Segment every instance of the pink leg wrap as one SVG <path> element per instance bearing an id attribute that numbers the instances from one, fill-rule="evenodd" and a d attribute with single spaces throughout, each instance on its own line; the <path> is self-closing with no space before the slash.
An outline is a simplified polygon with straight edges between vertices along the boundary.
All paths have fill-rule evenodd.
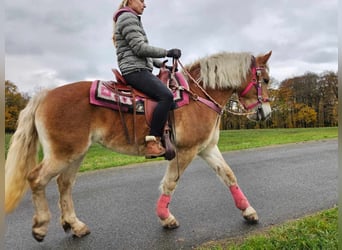
<path id="1" fill-rule="evenodd" d="M 159 218 L 163 220 L 168 218 L 170 214 L 168 207 L 169 204 L 171 199 L 171 196 L 162 194 L 159 199 L 157 203 L 157 205 L 156 212 Z"/>
<path id="2" fill-rule="evenodd" d="M 232 185 L 234 186 L 230 186 L 230 190 L 232 195 L 235 202 L 236 207 L 240 209 L 240 210 L 244 210 L 250 206 L 250 205 L 247 199 L 241 190 L 238 185 Z"/>

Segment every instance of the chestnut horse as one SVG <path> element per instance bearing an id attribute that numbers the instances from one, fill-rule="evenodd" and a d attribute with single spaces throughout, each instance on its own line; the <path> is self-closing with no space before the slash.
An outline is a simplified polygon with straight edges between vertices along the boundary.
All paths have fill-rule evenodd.
<path id="1" fill-rule="evenodd" d="M 71 230 L 75 236 L 82 237 L 90 232 L 86 224 L 77 218 L 74 208 L 71 192 L 80 165 L 91 144 L 97 142 L 114 151 L 133 155 L 144 151 L 144 138 L 149 129 L 143 116 L 136 116 L 138 126 L 136 130 L 138 146 L 127 142 L 119 114 L 109 109 L 89 104 L 89 93 L 91 82 L 82 81 L 43 91 L 31 99 L 25 109 L 20 113 L 17 129 L 12 138 L 5 166 L 5 211 L 9 214 L 17 205 L 30 185 L 35 212 L 33 219 L 32 233 L 36 240 L 42 241 L 47 233 L 48 225 L 51 217 L 45 193 L 45 189 L 50 180 L 56 176 L 60 196 L 61 224 L 65 231 Z M 267 84 L 269 80 L 267 61 L 271 55 L 271 52 L 255 57 L 248 53 L 220 53 L 200 59 L 185 68 L 184 73 L 193 96 L 189 104 L 174 111 L 176 139 L 175 143 L 177 157 L 170 161 L 160 185 L 161 194 L 155 210 L 164 228 L 174 229 L 180 224 L 167 208 L 179 178 L 196 155 L 202 157 L 214 170 L 220 179 L 230 191 L 237 207 L 247 221 L 254 222 L 258 220 L 257 214 L 238 185 L 237 180 L 232 170 L 225 161 L 217 145 L 219 138 L 220 112 L 211 109 L 209 103 L 224 107 L 233 93 L 237 93 L 243 106 L 251 112 L 255 111 L 250 117 L 260 120 L 270 117 L 271 109 L 268 101 Z M 126 120 L 129 131 L 132 131 L 133 115 L 127 113 Z M 44 155 L 43 160 L 38 164 L 37 153 L 40 142 Z"/>

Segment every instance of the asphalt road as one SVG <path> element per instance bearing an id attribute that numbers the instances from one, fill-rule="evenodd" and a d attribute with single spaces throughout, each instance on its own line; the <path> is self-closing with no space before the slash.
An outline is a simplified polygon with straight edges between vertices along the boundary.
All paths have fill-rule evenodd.
<path id="1" fill-rule="evenodd" d="M 92 234 L 80 239 L 73 238 L 71 234 L 65 234 L 59 222 L 57 187 L 54 181 L 48 186 L 47 193 L 52 215 L 48 234 L 42 243 L 36 242 L 31 235 L 31 224 L 33 209 L 29 191 L 15 212 L 6 217 L 7 229 L 5 236 L 5 248 L 9 250 L 22 249 L 125 249 L 149 249 L 190 249 L 207 241 L 240 235 L 307 214 L 334 206 L 337 202 L 337 176 L 338 162 L 337 140 L 301 143 L 225 153 L 224 157 L 233 169 L 238 179 L 240 186 L 259 215 L 260 221 L 257 225 L 250 225 L 244 222 L 239 210 L 235 208 L 233 201 L 227 188 L 222 184 L 208 165 L 199 158 L 193 161 L 181 178 L 170 205 L 170 210 L 180 222 L 180 227 L 174 231 L 163 230 L 155 214 L 155 203 L 159 196 L 158 188 L 166 167 L 166 162 L 153 163 L 130 167 L 112 169 L 81 174 L 77 178 L 73 194 L 77 214 L 90 228 Z"/>

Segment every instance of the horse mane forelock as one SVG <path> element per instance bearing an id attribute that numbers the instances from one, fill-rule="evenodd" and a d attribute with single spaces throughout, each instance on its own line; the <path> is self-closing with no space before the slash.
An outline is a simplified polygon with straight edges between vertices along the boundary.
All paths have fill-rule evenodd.
<path id="1" fill-rule="evenodd" d="M 222 52 L 209 56 L 205 57 L 196 61 L 187 67 L 189 71 L 196 69 L 198 66 L 200 69 L 200 73 L 199 80 L 202 81 L 204 88 L 218 89 L 227 88 L 237 89 L 246 79 L 247 75 L 250 71 L 252 61 L 253 57 L 250 53 L 245 52 L 239 53 L 234 53 Z"/>

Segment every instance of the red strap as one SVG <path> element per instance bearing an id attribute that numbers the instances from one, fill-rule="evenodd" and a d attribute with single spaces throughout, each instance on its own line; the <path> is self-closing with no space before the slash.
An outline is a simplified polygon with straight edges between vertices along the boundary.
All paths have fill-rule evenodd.
<path id="1" fill-rule="evenodd" d="M 252 71 L 253 78 L 252 80 L 245 89 L 240 95 L 240 97 L 242 97 L 246 95 L 250 90 L 257 82 L 255 77 L 256 75 L 256 68 L 254 67 L 253 66 Z"/>
<path id="2" fill-rule="evenodd" d="M 221 115 L 222 113 L 222 108 L 219 107 L 211 101 L 201 97 L 197 97 L 197 100 L 208 106 L 210 108 L 217 112 L 217 113 Z"/>
<path id="3" fill-rule="evenodd" d="M 240 97 L 241 97 L 245 96 L 256 83 L 257 82 L 253 81 L 249 83 L 249 84 L 245 89 L 240 95 Z"/>

